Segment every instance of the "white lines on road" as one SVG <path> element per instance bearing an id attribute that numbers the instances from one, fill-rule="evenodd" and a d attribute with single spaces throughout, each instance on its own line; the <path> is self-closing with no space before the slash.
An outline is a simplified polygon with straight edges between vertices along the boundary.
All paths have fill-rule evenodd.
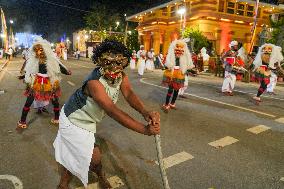
<path id="1" fill-rule="evenodd" d="M 271 129 L 271 128 L 264 125 L 260 125 L 247 129 L 247 131 L 253 133 L 254 134 L 258 134 L 268 130 Z"/>
<path id="2" fill-rule="evenodd" d="M 76 86 L 75 85 L 73 82 L 69 81 L 66 82 L 72 86 Z"/>
<path id="3" fill-rule="evenodd" d="M 281 177 L 280 181 L 284 182 L 284 177 Z"/>
<path id="4" fill-rule="evenodd" d="M 275 121 L 280 123 L 284 123 L 284 117 L 282 117 L 275 120 Z"/>
<path id="5" fill-rule="evenodd" d="M 163 159 L 165 167 L 166 168 L 168 168 L 181 163 L 194 158 L 191 154 L 188 153 L 183 151 L 183 152 L 178 153 L 176 154 Z M 154 162 L 158 165 L 159 164 L 158 161 Z"/>
<path id="6" fill-rule="evenodd" d="M 248 111 L 259 114 L 264 115 L 266 116 L 275 118 L 276 116 L 274 115 L 263 112 L 262 112 L 255 110 L 239 106 L 223 102 L 211 99 L 204 97 L 199 96 L 197 95 L 186 93 L 184 93 L 184 94 L 194 97 L 204 100 L 213 102 L 224 105 L 232 107 L 243 110 Z M 168 88 L 164 87 L 144 81 L 145 79 L 146 78 L 142 78 L 141 80 L 140 78 L 140 82 L 157 87 L 166 89 Z"/>
<path id="7" fill-rule="evenodd" d="M 117 188 L 124 185 L 124 184 L 121 179 L 117 176 L 113 176 L 113 177 L 108 178 L 108 180 L 110 183 L 112 187 L 113 188 Z M 100 188 L 98 183 L 92 183 L 94 184 L 89 184 L 86 188 L 82 187 L 75 188 L 78 189 L 98 189 Z"/>
<path id="8" fill-rule="evenodd" d="M 15 189 L 23 189 L 23 184 L 20 179 L 15 176 L 11 175 L 0 175 L 0 180 L 8 180 L 12 182 Z"/>
<path id="9" fill-rule="evenodd" d="M 216 148 L 220 148 L 230 145 L 239 141 L 239 140 L 229 136 L 227 136 L 225 137 L 220 139 L 209 143 L 208 144 Z"/>

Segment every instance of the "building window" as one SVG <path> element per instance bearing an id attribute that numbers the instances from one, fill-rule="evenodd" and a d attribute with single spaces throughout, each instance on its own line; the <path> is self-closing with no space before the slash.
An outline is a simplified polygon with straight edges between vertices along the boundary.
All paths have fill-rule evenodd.
<path id="1" fill-rule="evenodd" d="M 174 6 L 173 5 L 170 9 L 170 13 L 171 17 L 177 16 L 175 14 L 175 11 L 176 7 Z"/>
<path id="2" fill-rule="evenodd" d="M 167 13 L 167 7 L 161 9 L 162 13 L 163 16 L 167 16 L 168 11 Z"/>
<path id="3" fill-rule="evenodd" d="M 247 11 L 254 11 L 254 6 L 252 5 L 247 5 Z"/>
<path id="4" fill-rule="evenodd" d="M 247 12 L 247 16 L 249 17 L 253 17 L 253 12 Z"/>
<path id="5" fill-rule="evenodd" d="M 230 0 L 227 4 L 227 13 L 232 14 L 236 13 L 235 12 L 235 3 L 234 2 L 230 2 Z"/>
<path id="6" fill-rule="evenodd" d="M 238 4 L 238 10 L 244 10 L 245 9 L 245 5 L 243 4 Z"/>
<path id="7" fill-rule="evenodd" d="M 218 11 L 220 12 L 224 12 L 225 5 L 225 1 L 224 0 L 220 0 L 219 3 L 219 7 Z"/>
<path id="8" fill-rule="evenodd" d="M 234 9 L 229 9 L 228 7 L 227 12 L 227 13 L 232 14 L 234 14 Z"/>
<path id="9" fill-rule="evenodd" d="M 246 15 L 245 14 L 245 10 L 244 12 L 245 8 L 245 4 L 239 3 L 237 5 L 237 9 L 236 14 L 242 16 Z"/>
<path id="10" fill-rule="evenodd" d="M 234 10 L 235 6 L 235 3 L 233 2 L 228 2 L 227 7 L 228 8 L 233 8 Z"/>
<path id="11" fill-rule="evenodd" d="M 244 11 L 240 10 L 238 10 L 237 13 L 237 15 L 244 16 Z"/>

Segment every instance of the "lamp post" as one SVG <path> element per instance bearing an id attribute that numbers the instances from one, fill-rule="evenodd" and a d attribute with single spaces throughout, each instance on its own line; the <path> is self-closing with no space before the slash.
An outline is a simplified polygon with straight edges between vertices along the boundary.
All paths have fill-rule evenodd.
<path id="1" fill-rule="evenodd" d="M 79 51 L 79 48 L 80 36 L 77 36 L 77 48 Z"/>
<path id="2" fill-rule="evenodd" d="M 180 15 L 180 30 L 182 30 L 182 32 L 185 28 L 185 17 L 186 9 L 183 7 L 181 8 L 176 12 Z M 183 17 L 184 15 L 184 19 L 183 21 Z"/>
<path id="3" fill-rule="evenodd" d="M 118 20 L 116 23 L 116 31 L 120 23 Z"/>

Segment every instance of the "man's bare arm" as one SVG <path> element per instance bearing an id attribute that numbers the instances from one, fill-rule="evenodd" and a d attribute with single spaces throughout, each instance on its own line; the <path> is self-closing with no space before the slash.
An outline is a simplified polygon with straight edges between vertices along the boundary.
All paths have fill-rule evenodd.
<path id="1" fill-rule="evenodd" d="M 106 93 L 104 87 L 99 81 L 95 80 L 90 80 L 87 85 L 87 89 L 90 94 L 95 102 L 97 102 L 100 107 L 104 109 L 107 114 L 108 115 L 115 120 L 124 126 L 132 130 L 142 134 L 149 135 L 154 134 L 153 128 L 147 127 L 141 123 L 135 120 L 116 106 L 109 97 Z"/>
<path id="2" fill-rule="evenodd" d="M 131 107 L 133 108 L 144 116 L 144 115 L 148 113 L 149 112 L 145 109 L 144 105 L 138 96 L 134 93 L 132 89 L 129 81 L 128 76 L 124 76 L 123 79 L 121 86 L 121 91 L 124 97 Z"/>

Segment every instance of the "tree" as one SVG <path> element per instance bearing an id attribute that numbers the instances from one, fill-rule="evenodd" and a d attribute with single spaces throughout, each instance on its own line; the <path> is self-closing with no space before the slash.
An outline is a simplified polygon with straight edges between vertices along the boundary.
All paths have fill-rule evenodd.
<path id="1" fill-rule="evenodd" d="M 209 42 L 207 38 L 204 36 L 200 30 L 188 27 L 182 32 L 183 39 L 184 38 L 190 38 L 192 47 L 192 49 L 194 52 L 198 52 L 202 49 L 200 48 L 206 47 L 206 49 L 209 45 Z"/>
<path id="2" fill-rule="evenodd" d="M 116 30 L 120 29 L 118 27 L 122 28 L 121 24 L 118 26 L 116 26 L 116 22 L 119 22 L 121 19 L 119 15 L 120 14 L 114 13 L 108 8 L 104 5 L 100 3 L 96 3 L 92 6 L 92 10 L 90 14 L 89 12 L 84 18 L 85 19 L 87 28 L 92 30 L 101 31 L 105 31 L 103 30 L 109 31 Z"/>
<path id="3" fill-rule="evenodd" d="M 284 40 L 283 42 L 284 36 L 284 17 L 283 17 L 279 18 L 280 19 L 274 21 L 271 19 L 272 34 L 272 38 L 267 41 L 268 42 L 276 45 L 282 47 L 282 52 L 284 52 Z"/>

